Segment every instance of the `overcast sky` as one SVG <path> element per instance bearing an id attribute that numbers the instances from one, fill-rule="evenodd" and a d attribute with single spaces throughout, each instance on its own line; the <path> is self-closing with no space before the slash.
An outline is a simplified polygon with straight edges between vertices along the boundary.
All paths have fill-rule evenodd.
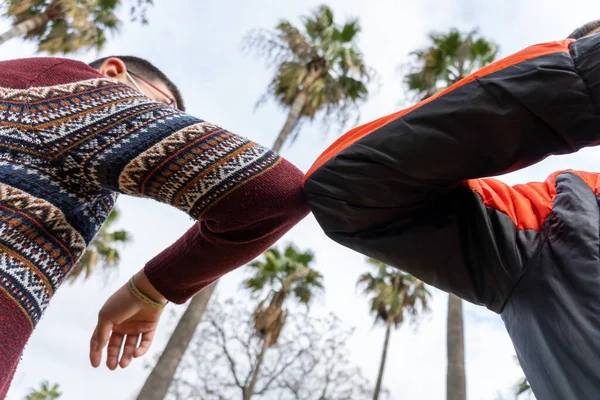
<path id="1" fill-rule="evenodd" d="M 131 54 L 149 59 L 166 72 L 181 88 L 190 113 L 266 145 L 271 145 L 285 119 L 285 112 L 271 102 L 254 112 L 254 105 L 268 85 L 271 72 L 258 59 L 242 54 L 242 37 L 252 28 L 272 28 L 282 17 L 296 23 L 299 17 L 321 2 L 304 0 L 269 1 L 265 0 L 157 0 L 150 12 L 148 26 L 126 24 L 118 37 L 111 40 L 101 54 L 80 54 L 77 58 L 89 61 L 101 56 Z M 359 43 L 368 64 L 379 72 L 380 86 L 362 109 L 360 122 L 366 122 L 397 110 L 403 93 L 398 66 L 406 61 L 409 52 L 426 44 L 426 34 L 433 30 L 442 31 L 454 26 L 467 31 L 478 26 L 484 35 L 500 44 L 503 57 L 532 44 L 564 38 L 575 28 L 591 19 L 600 18 L 600 6 L 597 1 L 517 0 L 491 1 L 483 0 L 396 0 L 333 0 L 328 2 L 340 22 L 349 17 L 359 17 L 363 28 Z M 87 356 L 88 345 L 98 310 L 110 294 L 147 261 L 182 234 L 192 223 L 186 215 L 153 202 L 122 197 L 118 206 L 124 215 L 119 225 L 131 231 L 135 240 L 124 252 L 120 272 L 108 284 L 100 277 L 74 285 L 65 285 L 58 292 L 28 345 L 8 396 L 9 400 L 21 400 L 29 388 L 46 379 L 60 384 L 64 400 L 132 399 L 149 372 L 139 360 L 126 370 L 91 369 Z M 325 237 L 312 217 L 308 217 L 282 240 L 316 252 L 316 267 L 324 274 L 327 292 L 314 311 L 320 313 L 333 310 L 346 324 L 357 328 L 351 343 L 351 357 L 371 380 L 375 381 L 383 340 L 383 329 L 373 326 L 366 302 L 355 290 L 357 276 L 368 269 L 362 256 L 335 244 Z M 393 332 L 384 381 L 395 399 L 444 400 L 446 357 L 445 346 L 446 294 L 435 292 L 432 314 L 417 328 L 405 327 Z M 508 394 L 521 374 L 513 359 L 514 351 L 499 316 L 479 307 L 465 305 L 468 400 L 496 400 L 498 393 Z M 596 171 L 599 150 L 589 149 L 573 155 L 549 159 L 535 166 L 503 178 L 511 184 L 542 180 L 552 171 L 569 168 Z M 306 124 L 293 148 L 284 149 L 283 155 L 305 171 L 339 132 L 323 132 L 323 126 Z M 15 40 L 1 47 L 0 60 L 34 56 L 35 46 Z M 218 290 L 222 298 L 234 295 L 244 274 L 239 270 L 221 280 Z M 161 351 L 173 327 L 170 323 L 162 323 L 152 350 L 145 360 L 150 362 Z M 169 306 L 179 314 L 184 306 Z M 1 31 L 8 27 L 5 21 L 0 24 Z"/>

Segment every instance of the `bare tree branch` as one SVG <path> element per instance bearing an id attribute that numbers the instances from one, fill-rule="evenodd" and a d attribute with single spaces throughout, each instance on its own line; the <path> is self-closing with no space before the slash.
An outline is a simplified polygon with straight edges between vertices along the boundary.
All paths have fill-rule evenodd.
<path id="1" fill-rule="evenodd" d="M 290 312 L 289 318 L 281 334 L 277 346 L 271 347 L 265 356 L 255 394 L 257 398 L 285 400 L 362 400 L 369 397 L 370 385 L 358 368 L 351 365 L 347 357 L 348 351 L 346 344 L 351 332 L 342 328 L 339 320 L 333 317 L 321 319 L 311 317 L 306 313 Z M 210 306 L 205 320 L 199 327 L 170 391 L 171 400 L 198 398 L 205 400 L 219 400 L 240 398 L 240 389 L 247 390 L 240 377 L 250 373 L 257 360 L 261 339 L 255 336 L 251 305 L 247 302 L 220 304 L 216 302 Z"/>
<path id="2" fill-rule="evenodd" d="M 229 352 L 227 344 L 227 340 L 225 336 L 225 332 L 221 328 L 221 327 L 216 324 L 215 321 L 211 321 L 212 326 L 216 329 L 222 339 L 222 348 L 226 357 L 229 362 L 232 375 L 236 383 L 242 390 L 244 386 L 241 384 L 237 376 L 236 368 L 236 364 Z"/>
<path id="3" fill-rule="evenodd" d="M 257 391 L 254 393 L 259 395 L 264 394 L 273 383 L 276 380 L 287 370 L 287 368 L 294 364 L 296 362 L 296 358 L 301 356 L 304 352 L 304 350 L 301 350 L 296 356 L 296 357 L 291 358 L 288 362 L 284 363 L 279 369 L 279 371 L 272 375 L 270 379 L 265 383 L 263 389 Z"/>

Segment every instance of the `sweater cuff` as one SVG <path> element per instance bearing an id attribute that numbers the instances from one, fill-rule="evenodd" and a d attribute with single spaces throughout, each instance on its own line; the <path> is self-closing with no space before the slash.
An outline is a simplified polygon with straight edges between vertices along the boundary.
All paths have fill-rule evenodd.
<path id="1" fill-rule="evenodd" d="M 198 290 L 187 290 L 184 288 L 177 290 L 172 290 L 169 283 L 163 280 L 165 268 L 173 264 L 177 265 L 177 261 L 172 259 L 164 259 L 159 255 L 147 263 L 144 268 L 144 272 L 149 281 L 155 289 L 159 292 L 170 302 L 177 304 L 183 304 L 190 298 L 197 293 Z M 200 287 L 201 290 L 208 286 L 218 279 L 216 278 L 209 281 L 203 282 Z"/>
<path id="2" fill-rule="evenodd" d="M 187 264 L 190 260 L 186 260 L 186 252 L 198 238 L 199 224 L 197 221 L 183 236 L 174 243 L 152 259 L 145 265 L 144 272 L 146 276 L 155 289 L 161 293 L 168 301 L 178 304 L 182 304 L 195 294 L 185 288 L 173 286 L 173 284 L 169 278 L 169 275 L 173 274 L 177 275 L 182 264 Z M 203 286 L 207 286 L 215 280 L 214 279 Z"/>

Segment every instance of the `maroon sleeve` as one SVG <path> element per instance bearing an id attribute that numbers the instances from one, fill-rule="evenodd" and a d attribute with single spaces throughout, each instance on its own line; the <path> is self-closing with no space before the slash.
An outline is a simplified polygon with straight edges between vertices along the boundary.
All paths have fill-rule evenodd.
<path id="1" fill-rule="evenodd" d="M 228 272 L 247 263 L 264 252 L 290 229 L 308 214 L 308 209 L 300 189 L 303 173 L 283 159 L 275 168 L 253 180 L 212 206 L 207 212 L 202 220 L 194 224 L 180 239 L 149 262 L 145 268 L 145 273 L 155 288 L 171 301 L 177 303 L 182 303 L 199 291 Z"/>
<path id="2" fill-rule="evenodd" d="M 86 191 L 110 191 L 155 200 L 179 209 L 198 221 L 183 237 L 148 263 L 144 270 L 155 287 L 171 301 L 181 303 L 224 274 L 252 260 L 273 245 L 279 238 L 308 213 L 301 189 L 302 173 L 287 161 L 263 146 L 208 122 L 147 98 L 136 90 L 115 80 L 105 78 L 84 64 L 70 60 L 46 58 L 19 65 L 25 72 L 22 84 L 50 85 L 73 79 L 80 84 L 71 89 L 77 91 L 85 119 L 81 128 L 69 139 L 72 143 L 65 155 L 74 169 L 72 178 Z"/>

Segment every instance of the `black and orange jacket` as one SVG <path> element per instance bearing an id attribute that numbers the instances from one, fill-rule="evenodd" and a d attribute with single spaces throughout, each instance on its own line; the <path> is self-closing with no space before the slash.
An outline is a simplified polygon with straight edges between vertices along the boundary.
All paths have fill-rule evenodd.
<path id="1" fill-rule="evenodd" d="M 537 399 L 600 399 L 600 181 L 598 173 L 564 171 L 553 174 L 545 182 L 511 186 L 487 177 L 503 174 L 534 164 L 550 155 L 570 153 L 600 143 L 600 34 L 578 40 L 566 40 L 533 46 L 490 65 L 435 96 L 415 106 L 355 128 L 339 139 L 317 160 L 305 178 L 304 190 L 312 211 L 327 235 L 337 242 L 413 274 L 429 284 L 501 314 Z"/>

